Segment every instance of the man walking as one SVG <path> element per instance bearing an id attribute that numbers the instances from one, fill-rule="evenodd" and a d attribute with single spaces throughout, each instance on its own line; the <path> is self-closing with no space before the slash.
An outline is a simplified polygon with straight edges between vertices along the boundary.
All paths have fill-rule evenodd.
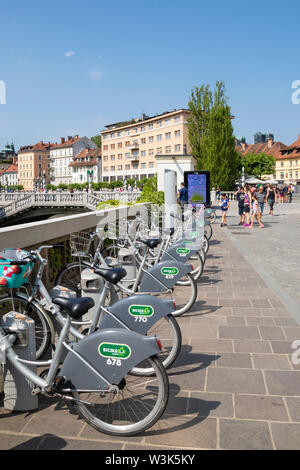
<path id="1" fill-rule="evenodd" d="M 178 192 L 179 194 L 179 202 L 181 207 L 182 215 L 182 221 L 184 221 L 184 207 L 187 203 L 188 205 L 188 191 L 184 183 L 181 183 L 181 187 Z"/>
<path id="2" fill-rule="evenodd" d="M 242 187 L 234 194 L 237 196 L 238 206 L 238 211 L 240 218 L 239 226 L 240 225 L 244 225 L 245 217 L 244 212 L 244 208 L 245 192 L 244 187 Z"/>

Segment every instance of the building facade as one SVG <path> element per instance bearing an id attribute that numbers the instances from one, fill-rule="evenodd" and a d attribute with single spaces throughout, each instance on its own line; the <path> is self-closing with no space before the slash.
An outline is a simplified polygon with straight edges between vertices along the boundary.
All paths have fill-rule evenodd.
<path id="1" fill-rule="evenodd" d="M 18 184 L 23 186 L 25 190 L 41 189 L 49 181 L 50 159 L 50 150 L 53 144 L 41 141 L 34 145 L 25 146 L 21 147 L 18 153 Z"/>
<path id="2" fill-rule="evenodd" d="M 285 183 L 291 183 L 296 185 L 300 185 L 300 135 L 298 135 L 298 138 L 295 142 L 281 150 L 279 155 L 276 161 L 276 179 Z"/>
<path id="3" fill-rule="evenodd" d="M 12 186 L 17 186 L 18 184 L 18 165 L 15 161 L 6 169 L 5 169 L 1 175 L 1 186 L 7 187 Z"/>
<path id="4" fill-rule="evenodd" d="M 190 150 L 187 127 L 187 119 L 190 113 L 187 109 L 180 109 L 150 117 L 143 115 L 141 119 L 121 123 L 117 123 L 105 126 L 105 130 L 101 132 L 102 140 L 102 180 L 107 181 L 122 180 L 132 178 L 139 180 L 145 177 L 149 177 L 154 176 L 157 172 L 156 156 L 167 155 L 171 155 L 174 157 L 190 154 Z"/>
<path id="5" fill-rule="evenodd" d="M 79 183 L 81 184 L 86 182 L 97 183 L 101 181 L 101 148 L 90 149 L 89 147 L 86 147 L 77 155 L 69 165 L 72 170 L 72 183 Z"/>
<path id="6" fill-rule="evenodd" d="M 68 136 L 66 140 L 63 136 L 59 144 L 54 144 L 51 148 L 50 153 L 51 175 L 51 183 L 57 186 L 60 184 L 72 184 L 73 175 L 73 167 L 70 165 L 75 157 L 85 148 L 88 147 L 91 149 L 96 148 L 96 144 L 92 140 L 87 137 L 80 137 L 76 135 L 74 137 Z"/>

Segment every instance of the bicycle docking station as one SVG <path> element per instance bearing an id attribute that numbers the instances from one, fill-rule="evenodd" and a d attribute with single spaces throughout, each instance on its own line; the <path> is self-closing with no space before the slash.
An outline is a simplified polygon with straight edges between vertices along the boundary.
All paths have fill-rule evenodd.
<path id="1" fill-rule="evenodd" d="M 38 408 L 38 398 L 30 393 L 35 385 L 29 380 L 9 362 L 5 358 L 5 343 L 0 344 L 1 349 L 0 358 L 2 363 L 0 373 L 0 387 L 4 393 L 3 405 L 5 409 L 13 411 L 30 411 Z M 36 357 L 35 330 L 35 324 L 32 319 L 22 314 L 11 311 L 0 318 L 0 327 L 8 333 L 17 335 L 17 339 L 13 346 L 13 348 L 21 361 L 35 361 Z M 27 364 L 27 366 L 36 374 L 36 366 Z"/>

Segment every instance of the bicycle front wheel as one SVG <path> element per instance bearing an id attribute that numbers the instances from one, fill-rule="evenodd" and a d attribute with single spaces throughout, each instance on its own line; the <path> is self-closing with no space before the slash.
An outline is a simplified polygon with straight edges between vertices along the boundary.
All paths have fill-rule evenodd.
<path id="1" fill-rule="evenodd" d="M 197 286 L 196 282 L 191 273 L 189 273 L 181 279 L 188 282 L 184 285 L 175 285 L 172 293 L 172 297 L 176 305 L 176 310 L 171 314 L 174 316 L 179 316 L 188 311 L 192 306 L 195 302 L 197 297 Z"/>
<path id="2" fill-rule="evenodd" d="M 87 268 L 91 268 L 91 264 L 85 261 L 76 261 L 69 264 L 64 268 L 60 272 L 57 276 L 55 281 L 55 285 L 59 285 L 75 291 L 78 297 L 82 296 L 81 295 L 81 274 L 83 270 Z"/>
<path id="3" fill-rule="evenodd" d="M 109 392 L 73 392 L 74 399 L 83 400 L 74 402 L 78 414 L 90 425 L 99 431 L 109 435 L 126 436 L 136 435 L 153 426 L 159 419 L 163 413 L 167 405 L 169 393 L 169 384 L 167 375 L 165 370 L 157 356 L 147 359 L 148 365 L 154 372 L 154 377 L 148 378 L 127 374 L 118 385 L 119 389 L 119 393 Z"/>
<path id="4" fill-rule="evenodd" d="M 34 320 L 35 326 L 36 359 L 40 359 L 46 352 L 50 344 L 54 330 L 51 320 L 45 311 L 41 308 L 40 308 L 36 302 L 28 302 L 28 300 L 15 294 L 12 296 L 5 296 L 0 299 L 0 318 L 7 313 L 13 311 L 27 316 Z"/>
<path id="5" fill-rule="evenodd" d="M 187 262 L 192 264 L 194 269 L 190 273 L 196 281 L 200 278 L 203 272 L 204 264 L 201 256 L 199 252 L 191 256 L 191 257 Z M 182 280 L 177 281 L 176 285 L 188 285 L 189 283 L 189 279 L 184 280 L 180 279 Z"/>

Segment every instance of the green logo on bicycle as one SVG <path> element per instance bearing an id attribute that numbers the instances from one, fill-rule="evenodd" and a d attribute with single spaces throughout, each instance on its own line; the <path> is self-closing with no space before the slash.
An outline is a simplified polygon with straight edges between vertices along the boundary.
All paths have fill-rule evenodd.
<path id="1" fill-rule="evenodd" d="M 186 255 L 190 253 L 190 249 L 186 248 L 177 248 L 176 252 L 180 255 Z"/>
<path id="2" fill-rule="evenodd" d="M 135 316 L 140 316 L 151 317 L 154 313 L 154 308 L 148 305 L 131 305 L 128 310 L 130 315 Z"/>
<path id="3" fill-rule="evenodd" d="M 101 356 L 106 358 L 110 358 L 127 359 L 131 356 L 131 348 L 127 345 L 123 344 L 111 343 L 101 343 L 98 348 L 98 351 Z"/>
<path id="4" fill-rule="evenodd" d="M 173 276 L 178 274 L 179 273 L 179 269 L 176 267 L 165 267 L 161 268 L 161 273 L 164 275 L 171 275 Z"/>

